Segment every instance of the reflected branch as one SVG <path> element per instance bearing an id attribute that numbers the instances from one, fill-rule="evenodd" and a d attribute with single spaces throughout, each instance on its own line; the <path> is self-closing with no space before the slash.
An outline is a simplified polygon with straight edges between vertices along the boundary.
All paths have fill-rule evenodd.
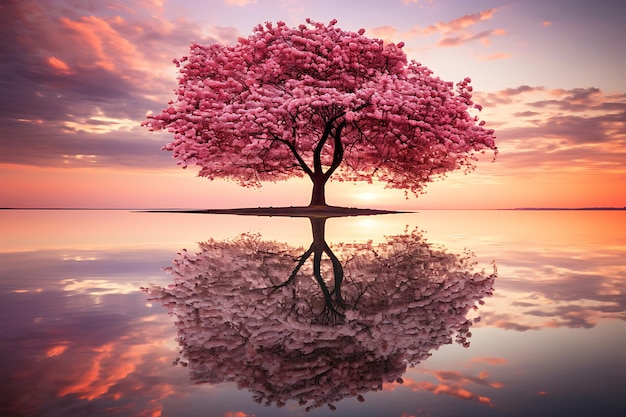
<path id="1" fill-rule="evenodd" d="M 302 255 L 286 281 L 280 284 L 273 286 L 274 290 L 287 286 L 294 283 L 301 269 L 308 259 L 313 255 L 313 276 L 318 284 L 324 298 L 325 304 L 319 315 L 321 322 L 328 324 L 342 322 L 344 314 L 339 310 L 345 310 L 347 306 L 341 294 L 341 285 L 344 277 L 343 268 L 339 260 L 325 240 L 325 224 L 327 218 L 323 217 L 310 217 L 312 231 L 313 241 L 308 250 Z M 328 289 L 327 281 L 323 278 L 322 269 L 322 260 L 325 253 L 331 261 L 332 265 L 333 285 L 332 291 Z"/>
<path id="2" fill-rule="evenodd" d="M 310 256 L 314 251 L 314 243 L 309 248 L 303 255 L 299 257 L 298 263 L 291 273 L 288 279 L 284 282 L 280 284 L 273 287 L 276 290 L 292 283 L 295 279 L 302 266 L 303 266 Z"/>

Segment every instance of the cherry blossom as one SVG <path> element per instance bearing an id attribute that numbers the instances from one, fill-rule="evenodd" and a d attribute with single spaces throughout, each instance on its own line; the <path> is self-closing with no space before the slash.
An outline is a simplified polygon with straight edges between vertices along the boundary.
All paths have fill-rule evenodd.
<path id="1" fill-rule="evenodd" d="M 364 30 L 352 32 L 337 28 L 335 19 L 327 25 L 307 20 L 306 24 L 291 29 L 284 22 L 259 24 L 248 38 L 240 38 L 235 46 L 191 44 L 189 55 L 174 61 L 180 68 L 179 84 L 175 99 L 159 114 L 148 117 L 144 124 L 152 130 L 163 129 L 173 133 L 175 139 L 164 147 L 185 167 L 192 163 L 200 167 L 199 175 L 211 179 L 221 178 L 234 181 L 245 187 L 259 187 L 263 181 L 277 181 L 307 175 L 313 183 L 312 206 L 326 205 L 324 187 L 329 178 L 340 181 L 380 181 L 390 188 L 401 189 L 416 195 L 422 192 L 425 184 L 455 169 L 473 170 L 476 152 L 490 149 L 496 154 L 493 130 L 484 128 L 485 123 L 472 113 L 482 108 L 473 102 L 470 79 L 466 78 L 455 85 L 437 78 L 427 67 L 407 59 L 402 43 L 387 43 L 364 36 Z"/>
<path id="2" fill-rule="evenodd" d="M 146 290 L 151 299 L 160 301 L 175 316 L 180 353 L 175 362 L 188 367 L 193 380 L 199 383 L 235 382 L 239 388 L 248 389 L 260 404 L 283 406 L 292 400 L 309 409 L 335 403 L 346 397 L 356 397 L 362 401 L 366 392 L 380 390 L 385 382 L 400 382 L 406 368 L 426 359 L 440 346 L 454 342 L 469 347 L 470 327 L 479 317 L 469 317 L 486 296 L 491 295 L 495 276 L 475 271 L 471 254 L 451 254 L 426 242 L 419 231 L 389 237 L 382 243 L 355 243 L 330 246 L 318 240 L 322 236 L 314 230 L 314 241 L 309 251 L 273 241 L 264 241 L 259 234 L 245 234 L 227 241 L 210 240 L 200 244 L 200 252 L 193 254 L 183 251 L 168 270 L 174 276 L 174 282 L 166 288 L 154 287 Z M 310 251 L 326 253 L 327 257 L 316 256 L 308 263 Z M 320 282 L 321 276 L 334 277 Z"/>

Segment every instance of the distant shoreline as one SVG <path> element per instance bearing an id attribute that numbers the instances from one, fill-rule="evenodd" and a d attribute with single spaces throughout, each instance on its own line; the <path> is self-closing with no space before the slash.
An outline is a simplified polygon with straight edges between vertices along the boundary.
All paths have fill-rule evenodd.
<path id="1" fill-rule="evenodd" d="M 618 208 L 620 207 L 595 207 L 573 208 L 553 208 L 548 207 L 544 208 L 519 208 L 499 209 L 496 210 L 520 211 L 622 211 L 626 210 L 626 207 Z"/>

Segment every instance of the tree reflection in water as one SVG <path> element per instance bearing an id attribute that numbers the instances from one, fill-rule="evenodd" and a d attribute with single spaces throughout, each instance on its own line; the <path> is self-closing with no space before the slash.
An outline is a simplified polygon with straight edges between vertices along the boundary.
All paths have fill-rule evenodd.
<path id="1" fill-rule="evenodd" d="M 180 353 L 175 362 L 189 367 L 193 380 L 199 383 L 235 382 L 238 387 L 250 390 L 257 402 L 281 407 L 291 399 L 310 409 L 326 404 L 334 410 L 333 403 L 354 395 L 362 402 L 364 393 L 381 389 L 384 382 L 401 381 L 407 366 L 413 366 L 431 355 L 431 351 L 454 340 L 464 346 L 469 346 L 470 325 L 479 318 L 469 319 L 467 314 L 492 293 L 496 273 L 476 272 L 469 252 L 458 255 L 449 253 L 426 242 L 418 230 L 388 237 L 384 243 L 345 243 L 330 247 L 324 239 L 325 218 L 311 218 L 314 241 L 307 250 L 272 241 L 264 241 L 259 234 L 245 234 L 228 241 L 209 240 L 200 244 L 200 252 L 194 255 L 183 251 L 168 270 L 174 277 L 174 283 L 166 288 L 154 287 L 146 290 L 151 299 L 161 301 L 176 318 Z"/>

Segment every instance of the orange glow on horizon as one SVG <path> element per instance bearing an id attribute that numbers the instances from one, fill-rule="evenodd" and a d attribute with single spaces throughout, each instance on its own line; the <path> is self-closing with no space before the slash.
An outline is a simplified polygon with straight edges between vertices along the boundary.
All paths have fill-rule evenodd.
<path id="1" fill-rule="evenodd" d="M 238 411 L 236 412 L 226 412 L 224 415 L 224 417 L 251 417 L 250 415 L 242 411 Z"/>
<path id="2" fill-rule="evenodd" d="M 115 169 L 97 166 L 89 167 L 73 167 L 83 161 L 64 159 L 58 168 L 31 167 L 14 165 L 0 166 L 0 181 L 3 185 L 0 207 L 74 207 L 97 208 L 212 208 L 307 205 L 310 198 L 311 186 L 310 181 L 303 179 L 264 185 L 261 189 L 246 189 L 230 182 L 214 181 L 196 177 L 193 172 L 176 167 L 163 171 L 147 170 L 139 171 Z M 534 207 L 626 207 L 624 196 L 614 190 L 626 188 L 626 174 L 606 174 L 587 172 L 554 173 L 547 177 L 539 175 L 535 180 L 532 173 L 494 181 L 486 178 L 501 178 L 497 162 L 481 165 L 477 171 L 468 175 L 453 173 L 448 178 L 431 183 L 425 189 L 425 194 L 407 199 L 402 191 L 385 189 L 381 184 L 358 184 L 329 182 L 326 192 L 328 204 L 351 207 L 363 207 L 402 210 L 437 209 L 480 209 Z"/>

